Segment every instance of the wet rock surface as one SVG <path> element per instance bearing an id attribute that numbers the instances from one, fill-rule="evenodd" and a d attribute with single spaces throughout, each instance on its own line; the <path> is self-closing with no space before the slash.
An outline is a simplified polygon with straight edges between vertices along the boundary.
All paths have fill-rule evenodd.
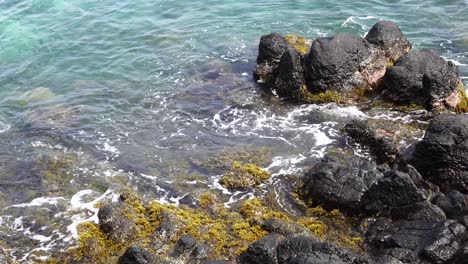
<path id="1" fill-rule="evenodd" d="M 397 60 L 394 64 L 394 66 L 389 68 L 385 74 L 384 79 L 384 97 L 394 102 L 402 104 L 415 104 L 423 106 L 429 109 L 445 109 L 454 110 L 457 105 L 460 101 L 458 87 L 460 81 L 458 68 L 451 62 L 449 62 L 440 57 L 435 51 L 427 49 L 421 49 L 423 50 L 413 51 Z"/>
<path id="2" fill-rule="evenodd" d="M 402 106 L 416 106 L 423 107 L 429 110 L 466 112 L 468 108 L 467 99 L 463 89 L 457 66 L 441 57 L 433 50 L 426 49 L 411 51 L 412 45 L 402 32 L 398 25 L 390 21 L 380 21 L 373 26 L 365 38 L 348 34 L 339 34 L 329 37 L 323 37 L 313 40 L 309 52 L 304 51 L 309 45 L 302 45 L 298 49 L 284 37 L 277 33 L 263 36 L 260 41 L 258 58 L 254 73 L 254 78 L 271 90 L 276 92 L 279 97 L 312 103 L 361 103 L 370 99 L 376 99 L 380 92 L 386 101 Z"/>
<path id="3" fill-rule="evenodd" d="M 277 252 L 278 264 L 295 263 L 299 264 L 312 263 L 318 264 L 333 263 L 373 263 L 373 262 L 358 254 L 344 249 L 328 243 L 321 242 L 311 237 L 295 237 L 284 240 L 278 245 Z"/>
<path id="4" fill-rule="evenodd" d="M 391 21 L 387 21 L 383 20 L 375 24 L 368 33 L 365 38 L 369 42 L 377 46 L 385 51 L 385 56 L 394 61 L 406 54 L 411 50 L 412 46 L 401 30 L 397 24 Z"/>
<path id="5" fill-rule="evenodd" d="M 386 137 L 377 135 L 364 121 L 357 120 L 347 124 L 344 128 L 345 133 L 358 143 L 368 147 L 373 155 L 375 156 L 378 163 L 392 163 L 399 155 L 399 151 L 396 145 L 394 144 L 388 139 Z"/>
<path id="6" fill-rule="evenodd" d="M 311 231 L 297 224 L 289 222 L 276 218 L 266 219 L 262 224 L 262 228 L 267 231 L 271 233 L 275 233 L 280 234 L 285 236 L 302 235 L 311 235 Z"/>
<path id="7" fill-rule="evenodd" d="M 104 232 L 109 235 L 109 238 L 114 241 L 119 243 L 126 242 L 133 240 L 138 234 L 138 230 L 136 224 L 132 221 L 131 217 L 136 213 L 132 207 L 126 204 L 119 203 L 117 204 L 109 204 L 102 207 L 99 211 L 98 216 L 101 227 Z"/>
<path id="8" fill-rule="evenodd" d="M 332 153 L 324 157 L 321 162 L 304 175 L 302 191 L 302 195 L 303 199 L 312 201 L 322 204 L 326 207 L 333 208 L 338 208 L 347 211 L 354 211 L 360 208 L 362 196 L 366 193 L 371 186 L 378 181 L 378 179 L 383 177 L 383 173 L 378 169 L 376 163 L 364 158 L 356 156 L 351 156 L 341 153 Z"/>
<path id="9" fill-rule="evenodd" d="M 275 234 L 271 234 L 262 238 L 251 244 L 248 248 L 240 257 L 240 263 L 245 264 L 256 264 L 267 263 L 278 264 L 277 255 L 277 247 L 280 242 L 283 238 L 279 235 Z"/>
<path id="10" fill-rule="evenodd" d="M 409 207 L 419 203 L 424 203 L 427 199 L 424 192 L 420 191 L 408 174 L 398 171 L 387 171 L 384 176 L 375 183 L 366 193 L 363 198 L 363 205 L 365 210 L 372 213 L 389 216 L 392 215 L 396 218 L 407 218 L 407 217 L 400 215 L 408 212 L 407 207 Z"/>
<path id="11" fill-rule="evenodd" d="M 439 222 L 435 222 L 427 220 L 404 220 L 393 222 L 387 219 L 379 219 L 370 227 L 366 235 L 367 244 L 373 247 L 369 252 L 378 256 L 387 255 L 404 263 L 451 263 L 462 254 L 462 250 L 463 240 L 466 240 L 466 228 L 462 225 L 453 220 L 448 220 Z"/>
<path id="12" fill-rule="evenodd" d="M 118 263 L 119 264 L 154 264 L 158 263 L 155 256 L 154 256 L 149 252 L 143 248 L 136 246 L 132 246 L 127 249 L 123 255 L 119 258 Z"/>
<path id="13" fill-rule="evenodd" d="M 277 67 L 283 54 L 290 45 L 284 37 L 277 33 L 270 33 L 272 34 L 262 36 L 260 41 L 259 48 L 259 54 L 257 58 L 257 65 L 254 70 L 254 74 L 255 78 L 264 82 L 268 82 L 274 80 L 274 76 L 276 76 Z"/>
<path id="14" fill-rule="evenodd" d="M 432 120 L 426 133 L 422 141 L 417 144 L 415 150 L 411 163 L 418 169 L 425 178 L 440 186 L 445 193 L 451 190 L 457 190 L 463 193 L 468 193 L 468 160 L 466 159 L 468 148 L 468 115 L 439 115 Z"/>
<path id="15" fill-rule="evenodd" d="M 274 82 L 273 86 L 278 95 L 282 97 L 293 99 L 300 100 L 302 95 L 302 89 L 306 89 L 305 85 L 303 57 L 296 49 L 292 47 L 288 47 L 282 56 L 279 63 L 278 68 L 278 73 Z"/>
<path id="16" fill-rule="evenodd" d="M 360 70 L 360 62 L 367 58 L 370 54 L 368 44 L 365 40 L 356 36 L 342 34 L 331 37 L 316 39 L 313 43 L 309 54 L 305 62 L 307 71 L 306 74 L 309 84 L 309 89 L 313 92 L 323 92 L 329 89 L 349 91 L 352 87 L 359 86 L 359 83 L 353 83 L 353 75 Z"/>

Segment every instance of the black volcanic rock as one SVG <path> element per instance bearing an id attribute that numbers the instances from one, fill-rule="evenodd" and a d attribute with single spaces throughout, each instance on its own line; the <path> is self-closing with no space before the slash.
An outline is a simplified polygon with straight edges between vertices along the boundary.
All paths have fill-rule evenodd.
<path id="1" fill-rule="evenodd" d="M 385 56 L 394 61 L 406 54 L 411 50 L 412 46 L 403 33 L 397 24 L 391 21 L 384 21 L 377 22 L 370 30 L 365 38 L 367 41 L 377 46 L 385 51 Z"/>
<path id="2" fill-rule="evenodd" d="M 248 249 L 243 253 L 241 254 L 240 259 L 240 264 L 260 264 L 267 263 L 276 264 L 278 263 L 277 258 L 277 247 L 280 242 L 282 238 L 280 235 L 274 234 L 270 234 L 260 239 L 249 245 Z"/>
<path id="3" fill-rule="evenodd" d="M 277 33 L 273 33 L 266 35 L 262 36 L 259 45 L 259 53 L 257 59 L 257 65 L 254 70 L 254 77 L 258 80 L 263 82 L 267 82 L 274 81 L 278 65 L 283 54 L 290 45 L 285 38 L 281 35 Z"/>
<path id="4" fill-rule="evenodd" d="M 399 152 L 395 144 L 394 144 L 387 139 L 386 138 L 377 136 L 372 129 L 363 121 L 357 120 L 350 123 L 346 124 L 344 128 L 344 132 L 358 143 L 368 147 L 373 155 L 375 156 L 378 163 L 391 163 L 399 156 Z"/>
<path id="5" fill-rule="evenodd" d="M 424 107 L 427 109 L 437 109 L 442 110 L 446 109 L 453 110 L 460 101 L 458 88 L 460 81 L 458 68 L 452 62 L 444 60 L 435 51 L 428 49 L 421 49 L 423 50 L 413 51 L 398 59 L 386 72 L 383 80 L 384 84 L 384 91 L 383 95 L 385 99 L 400 104 L 416 104 Z"/>
<path id="6" fill-rule="evenodd" d="M 295 48 L 291 46 L 286 49 L 281 58 L 278 67 L 278 72 L 275 80 L 273 86 L 279 96 L 281 97 L 293 99 L 301 99 L 301 89 L 306 89 L 304 76 L 303 57 Z"/>
<path id="7" fill-rule="evenodd" d="M 330 153 L 325 156 L 322 161 L 306 173 L 303 180 L 303 186 L 301 192 L 303 199 L 313 201 L 322 204 L 328 208 L 338 208 L 345 211 L 354 212 L 361 207 L 361 198 L 376 181 L 383 177 L 383 173 L 379 171 L 375 162 L 370 161 L 366 158 L 339 153 Z"/>
<path id="8" fill-rule="evenodd" d="M 139 231 L 135 223 L 130 216 L 136 213 L 135 212 L 132 207 L 127 204 L 123 203 L 113 203 L 105 205 L 99 209 L 98 216 L 99 221 L 101 229 L 106 233 L 111 240 L 117 243 L 125 243 L 130 241 L 137 237 Z"/>
<path id="9" fill-rule="evenodd" d="M 453 220 L 447 220 L 438 222 L 428 221 L 424 219 L 412 220 L 402 220 L 394 221 L 384 218 L 378 218 L 368 229 L 365 236 L 365 242 L 368 247 L 368 252 L 377 259 L 392 259 L 400 261 L 403 263 L 452 263 L 463 255 L 463 240 L 466 239 L 466 228 L 462 225 Z M 376 261 L 379 263 L 389 263 L 384 261 Z"/>
<path id="10" fill-rule="evenodd" d="M 374 262 L 361 255 L 329 243 L 320 241 L 312 237 L 305 237 L 299 236 L 284 240 L 277 246 L 277 258 L 279 264 L 331 264 L 329 263 L 338 264 L 357 264 L 374 263 Z"/>
<path id="11" fill-rule="evenodd" d="M 369 43 L 360 37 L 346 34 L 339 34 L 332 37 L 325 37 L 316 39 L 313 43 L 310 52 L 305 61 L 306 69 L 306 76 L 308 83 L 308 87 L 311 92 L 322 92 L 328 90 L 347 91 L 360 84 L 361 80 L 354 80 L 353 76 L 360 71 L 360 63 L 370 56 Z"/>
<path id="12" fill-rule="evenodd" d="M 445 195 L 441 194 L 434 198 L 433 202 L 444 211 L 448 218 L 457 220 L 462 221 L 465 216 L 468 216 L 468 195 L 460 193 L 459 191 L 452 191 Z"/>
<path id="13" fill-rule="evenodd" d="M 416 167 L 423 177 L 440 186 L 442 192 L 448 192 L 452 190 L 457 190 L 467 195 L 468 191 L 468 115 L 437 115 L 431 122 L 422 141 L 416 145 L 411 163 Z"/>
<path id="14" fill-rule="evenodd" d="M 363 210 L 371 214 L 390 217 L 397 220 L 400 219 L 410 220 L 417 219 L 423 219 L 429 221 L 439 221 L 447 219 L 444 212 L 438 207 L 429 202 L 424 191 L 419 189 L 408 174 L 400 171 L 387 171 L 384 177 L 380 179 L 363 195 L 362 200 Z"/>
<path id="15" fill-rule="evenodd" d="M 127 249 L 123 255 L 119 258 L 117 263 L 120 264 L 156 264 L 160 262 L 157 262 L 155 257 L 145 249 L 138 246 L 132 246 Z"/>

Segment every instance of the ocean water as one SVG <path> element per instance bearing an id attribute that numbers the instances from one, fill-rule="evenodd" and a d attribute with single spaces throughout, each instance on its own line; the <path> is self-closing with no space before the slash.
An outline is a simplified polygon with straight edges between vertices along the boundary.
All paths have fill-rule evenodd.
<path id="1" fill-rule="evenodd" d="M 198 194 L 209 189 L 216 189 L 225 196 L 227 206 L 235 201 L 263 193 L 231 193 L 218 185 L 219 174 L 204 168 L 201 164 L 226 153 L 263 150 L 270 158 L 266 168 L 276 176 L 299 173 L 322 157 L 329 146 L 346 146 L 346 140 L 339 131 L 340 124 L 355 118 L 370 118 L 412 120 L 396 113 L 365 113 L 354 107 L 339 107 L 335 105 L 288 105 L 273 96 L 263 93 L 252 78 L 260 35 L 275 31 L 284 34 L 294 33 L 314 38 L 346 32 L 363 36 L 377 21 L 385 19 L 397 22 L 416 49 L 430 47 L 459 66 L 463 80 L 468 84 L 468 0 L 341 1 L 335 0 L 220 1 L 106 0 L 0 0 L 0 163 L 0 247 L 22 263 L 46 257 L 49 251 L 66 247 L 76 235 L 76 225 L 85 220 L 97 221 L 95 202 L 114 199 L 122 188 L 131 188 L 146 199 L 157 199 L 163 202 L 193 204 Z M 279 178 L 272 177 L 269 188 L 281 188 Z"/>

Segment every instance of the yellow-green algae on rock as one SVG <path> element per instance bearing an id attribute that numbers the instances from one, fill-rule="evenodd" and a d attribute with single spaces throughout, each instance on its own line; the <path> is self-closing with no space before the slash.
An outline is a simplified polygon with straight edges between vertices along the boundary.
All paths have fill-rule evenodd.
<path id="1" fill-rule="evenodd" d="M 270 177 L 270 173 L 254 164 L 246 164 L 244 165 L 236 161 L 235 161 L 228 172 L 224 173 L 220 180 L 220 184 L 227 188 L 232 189 L 247 188 L 251 188 L 256 186 L 267 181 Z"/>
<path id="2" fill-rule="evenodd" d="M 285 36 L 285 39 L 302 55 L 309 53 L 311 46 L 311 41 L 307 41 L 304 37 L 299 35 L 290 34 Z"/>
<path id="3" fill-rule="evenodd" d="M 313 93 L 309 91 L 308 90 L 305 86 L 302 86 L 300 91 L 301 95 L 301 100 L 306 103 L 334 103 L 338 104 L 343 103 L 348 99 L 344 93 L 340 93 L 334 90 L 327 91 L 318 93 Z"/>
<path id="4" fill-rule="evenodd" d="M 214 193 L 201 194 L 199 203 L 203 205 L 198 208 L 181 208 L 171 205 L 166 205 L 153 201 L 145 205 L 135 196 L 127 196 L 123 203 L 130 205 L 135 213 L 131 217 L 138 227 L 140 231 L 137 238 L 128 243 L 116 243 L 110 240 L 105 233 L 101 230 L 100 226 L 90 222 L 85 222 L 78 226 L 79 236 L 75 246 L 66 252 L 38 263 L 44 264 L 67 263 L 74 261 L 81 263 L 115 263 L 127 248 L 133 245 L 138 245 L 143 247 L 154 254 L 162 257 L 166 256 L 179 237 L 185 234 L 193 236 L 200 243 L 205 243 L 212 248 L 212 258 L 219 258 L 233 261 L 253 242 L 268 234 L 262 227 L 263 220 L 275 218 L 291 223 L 295 223 L 310 230 L 313 235 L 322 240 L 330 241 L 342 246 L 356 250 L 360 250 L 361 238 L 351 231 L 351 220 L 335 210 L 329 212 L 320 207 L 310 208 L 306 216 L 295 217 L 283 212 L 271 210 L 261 199 L 253 199 L 243 202 L 239 209 L 226 209 L 222 203 L 218 203 Z M 166 241 L 164 247 L 156 249 L 152 246 L 152 240 L 159 239 L 158 229 L 162 222 L 161 215 L 163 211 L 172 213 L 180 224 L 180 228 L 176 237 L 170 241 Z"/>
<path id="5" fill-rule="evenodd" d="M 457 113 L 467 113 L 468 111 L 468 98 L 466 93 L 465 88 L 462 82 L 460 81 L 458 85 L 459 97 L 460 95 L 460 101 L 457 105 L 454 111 Z"/>

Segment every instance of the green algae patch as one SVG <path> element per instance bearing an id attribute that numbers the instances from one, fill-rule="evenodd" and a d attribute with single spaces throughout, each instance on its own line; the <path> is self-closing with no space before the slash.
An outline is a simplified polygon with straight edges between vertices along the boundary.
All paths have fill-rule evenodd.
<path id="1" fill-rule="evenodd" d="M 310 207 L 307 211 L 307 217 L 299 220 L 298 223 L 307 228 L 316 236 L 321 239 L 327 241 L 332 242 L 340 246 L 357 251 L 362 251 L 362 245 L 363 239 L 360 233 L 356 231 L 359 220 L 345 215 L 337 209 L 329 211 L 320 206 Z"/>
<path id="2" fill-rule="evenodd" d="M 261 168 L 254 164 L 246 164 L 244 165 L 240 163 L 235 161 L 228 172 L 224 173 L 220 180 L 220 184 L 229 189 L 234 189 L 251 188 L 256 186 L 267 181 L 271 176 L 269 172 Z"/>
<path id="3" fill-rule="evenodd" d="M 229 150 L 223 151 L 207 161 L 202 163 L 200 166 L 211 171 L 216 172 L 224 172 L 230 169 L 233 163 L 236 162 L 243 164 L 255 164 L 258 166 L 266 166 L 270 163 L 272 156 L 272 149 L 265 147 L 261 147 L 254 150 L 250 149 L 233 150 Z"/>
<path id="4" fill-rule="evenodd" d="M 191 235 L 200 243 L 207 245 L 211 248 L 210 258 L 235 261 L 239 255 L 247 249 L 249 245 L 270 233 L 262 227 L 265 220 L 274 218 L 302 227 L 310 231 L 310 234 L 324 241 L 329 241 L 348 248 L 359 250 L 359 246 L 362 239 L 350 231 L 349 219 L 337 210 L 327 211 L 320 207 L 310 208 L 306 216 L 294 217 L 286 213 L 270 209 L 265 201 L 256 198 L 245 201 L 234 209 L 227 209 L 213 192 L 207 192 L 200 195 L 199 200 L 200 208 L 180 208 L 173 205 L 162 204 L 156 201 L 145 204 L 131 192 L 124 192 L 120 197 L 120 203 L 132 209 L 122 217 L 130 218 L 140 231 L 135 239 L 117 243 L 110 238 L 99 225 L 89 222 L 82 223 L 78 227 L 79 236 L 75 247 L 64 253 L 65 255 L 58 258 L 50 258 L 47 263 L 69 263 L 76 261 L 83 263 L 115 263 L 127 248 L 133 245 L 142 246 L 154 254 L 164 257 L 169 255 L 172 247 L 182 235 Z M 173 236 L 164 238 L 160 230 L 163 226 L 168 224 L 167 214 L 173 215 L 172 221 L 177 224 Z M 162 242 L 164 246 L 153 249 L 151 245 L 155 245 L 158 241 Z"/>
<path id="5" fill-rule="evenodd" d="M 370 106 L 373 108 L 375 107 L 378 108 L 385 108 L 392 109 L 403 112 L 408 112 L 422 110 L 427 110 L 424 106 L 416 104 L 417 103 L 403 104 L 397 104 L 380 99 L 373 101 Z"/>
<path id="6" fill-rule="evenodd" d="M 457 113 L 467 113 L 468 111 L 468 99 L 467 95 L 465 91 L 465 88 L 462 82 L 459 82 L 458 86 L 459 98 L 460 96 L 460 101 L 457 105 L 454 110 Z"/>
<path id="7" fill-rule="evenodd" d="M 311 42 L 306 40 L 303 36 L 291 34 L 285 36 L 285 39 L 302 55 L 309 53 L 311 46 Z"/>
<path id="8" fill-rule="evenodd" d="M 224 208 L 217 210 L 216 214 L 201 210 L 187 209 L 182 209 L 168 205 L 163 205 L 157 202 L 152 202 L 146 207 L 149 213 L 150 221 L 160 223 L 162 219 L 158 219 L 160 214 L 163 210 L 168 210 L 175 214 L 179 222 L 182 223 L 180 231 L 180 235 L 187 234 L 193 236 L 198 242 L 207 244 L 211 246 L 216 257 L 229 257 L 233 258 L 245 250 L 249 244 L 259 239 L 268 233 L 261 229 L 260 225 L 251 221 L 252 219 L 246 218 L 235 212 L 229 212 Z M 206 200 L 206 196 L 201 198 Z"/>
<path id="9" fill-rule="evenodd" d="M 240 207 L 239 211 L 245 218 L 258 221 L 256 222 L 261 222 L 261 220 L 265 220 L 273 218 L 276 218 L 290 222 L 293 221 L 286 213 L 272 210 L 266 206 L 264 204 L 261 199 L 255 198 L 245 201 Z"/>
<path id="10" fill-rule="evenodd" d="M 394 66 L 394 62 L 391 60 L 389 60 L 386 65 L 386 68 L 389 68 Z"/>
<path id="11" fill-rule="evenodd" d="M 334 103 L 339 104 L 344 103 L 348 100 L 348 96 L 345 94 L 340 93 L 337 91 L 333 90 L 317 93 L 313 93 L 308 90 L 305 86 L 302 86 L 300 90 L 301 96 L 301 100 L 306 103 L 315 103 L 319 104 L 326 103 Z"/>

